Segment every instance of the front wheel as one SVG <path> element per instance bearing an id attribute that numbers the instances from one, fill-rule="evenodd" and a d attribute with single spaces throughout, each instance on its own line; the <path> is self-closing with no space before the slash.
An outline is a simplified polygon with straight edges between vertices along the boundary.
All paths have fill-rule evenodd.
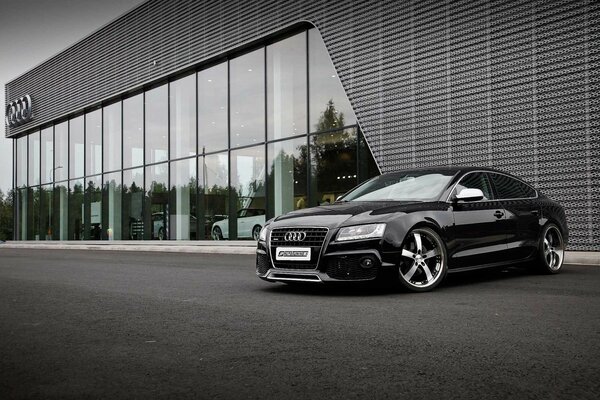
<path id="1" fill-rule="evenodd" d="M 436 287 L 443 279 L 447 271 L 447 254 L 445 245 L 439 235 L 433 230 L 429 228 L 416 228 L 409 233 L 402 247 L 402 254 L 399 270 L 399 281 L 406 288 L 412 291 L 419 292 L 429 291 Z"/>
<path id="2" fill-rule="evenodd" d="M 223 236 L 220 227 L 216 226 L 213 229 L 213 235 L 212 233 L 213 240 L 223 240 Z"/>
<path id="3" fill-rule="evenodd" d="M 551 223 L 543 227 L 540 241 L 537 265 L 540 271 L 547 274 L 555 274 L 560 272 L 564 259 L 564 253 L 565 247 L 561 231 L 555 224 Z"/>

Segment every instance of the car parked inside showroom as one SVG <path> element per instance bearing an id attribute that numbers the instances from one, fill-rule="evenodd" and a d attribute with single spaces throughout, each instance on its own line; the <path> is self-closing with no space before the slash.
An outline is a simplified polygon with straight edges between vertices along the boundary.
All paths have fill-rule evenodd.
<path id="1" fill-rule="evenodd" d="M 391 272 L 405 288 L 414 291 L 428 291 L 439 285 L 448 273 L 499 266 L 521 264 L 533 266 L 543 273 L 556 274 L 562 267 L 568 235 L 565 213 L 562 206 L 514 175 L 490 168 L 451 167 L 410 170 L 384 174 L 367 181 L 342 196 L 333 204 L 293 211 L 270 220 L 260 232 L 256 253 L 256 274 L 266 281 L 297 282 L 367 281 Z"/>
<path id="2" fill-rule="evenodd" d="M 243 208 L 237 211 L 237 237 L 241 239 L 252 239 L 257 240 L 260 232 L 265 223 L 265 210 L 262 208 Z M 218 240 L 229 239 L 229 219 L 227 218 L 214 223 L 211 230 L 213 239 Z"/>

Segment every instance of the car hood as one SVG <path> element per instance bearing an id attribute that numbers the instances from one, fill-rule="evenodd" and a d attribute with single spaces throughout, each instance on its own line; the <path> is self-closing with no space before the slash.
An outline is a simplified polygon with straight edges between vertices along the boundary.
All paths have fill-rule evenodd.
<path id="1" fill-rule="evenodd" d="M 397 201 L 393 202 L 381 201 L 375 202 L 355 202 L 337 203 L 329 205 L 325 205 L 293 211 L 275 218 L 271 223 L 272 228 L 282 227 L 301 226 L 327 227 L 332 228 L 357 224 L 384 222 L 389 218 L 398 216 L 398 213 L 408 213 L 432 208 L 432 203 L 416 202 L 403 202 Z"/>

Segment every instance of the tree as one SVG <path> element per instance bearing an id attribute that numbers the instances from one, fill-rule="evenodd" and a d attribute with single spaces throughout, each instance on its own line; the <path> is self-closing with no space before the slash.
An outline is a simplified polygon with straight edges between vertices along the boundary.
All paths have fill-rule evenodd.
<path id="1" fill-rule="evenodd" d="M 334 104 L 333 99 L 330 99 L 327 104 L 325 109 L 320 116 L 316 128 L 316 132 L 338 129 L 345 125 L 344 116 L 344 112 L 338 112 Z"/>
<path id="2" fill-rule="evenodd" d="M 4 193 L 0 189 L 0 240 L 12 240 L 13 236 L 14 227 L 13 222 L 13 207 L 14 191 L 11 189 L 5 197 Z"/>

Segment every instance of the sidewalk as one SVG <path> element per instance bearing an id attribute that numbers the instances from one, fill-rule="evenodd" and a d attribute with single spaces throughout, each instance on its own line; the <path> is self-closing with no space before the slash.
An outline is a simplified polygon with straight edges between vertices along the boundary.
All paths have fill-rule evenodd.
<path id="1" fill-rule="evenodd" d="M 246 254 L 251 255 L 255 254 L 256 242 L 252 241 L 243 241 L 238 241 L 16 241 L 0 242 L 0 248 L 29 249 L 75 250 L 93 250 L 126 251 L 163 252 L 186 253 L 215 254 Z"/>
<path id="2" fill-rule="evenodd" d="M 252 241 L 212 241 L 205 241 L 16 241 L 0 242 L 0 248 L 31 249 L 94 250 L 125 251 L 164 252 L 211 254 L 244 254 L 251 255 L 255 254 L 256 242 Z M 567 251 L 565 255 L 565 264 L 600 266 L 600 252 Z"/>

